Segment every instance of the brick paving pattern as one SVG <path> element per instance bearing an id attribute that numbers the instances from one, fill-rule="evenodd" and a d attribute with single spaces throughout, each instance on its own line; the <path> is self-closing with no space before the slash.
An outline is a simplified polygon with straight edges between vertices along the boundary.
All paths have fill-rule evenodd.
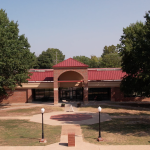
<path id="1" fill-rule="evenodd" d="M 54 115 L 49 118 L 55 120 L 60 121 L 80 121 L 90 119 L 92 118 L 92 115 L 80 114 L 62 114 L 58 115 Z"/>

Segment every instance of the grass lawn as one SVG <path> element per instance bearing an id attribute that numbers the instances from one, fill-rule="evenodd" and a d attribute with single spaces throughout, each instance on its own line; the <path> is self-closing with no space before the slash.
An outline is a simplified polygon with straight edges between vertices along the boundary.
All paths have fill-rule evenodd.
<path id="1" fill-rule="evenodd" d="M 101 106 L 102 108 L 102 113 L 106 113 L 110 115 L 117 116 L 126 116 L 130 115 L 129 116 L 136 115 L 140 116 L 138 115 L 148 115 L 146 116 L 150 115 L 150 110 L 146 110 L 145 108 L 138 108 L 140 107 L 136 108 L 132 107 L 134 108 L 123 108 L 118 106 L 108 105 L 100 105 Z M 98 112 L 98 107 L 99 105 L 94 105 L 95 106 L 88 106 L 82 107 L 78 110 L 82 111 L 97 112 Z"/>
<path id="2" fill-rule="evenodd" d="M 40 114 L 41 112 L 41 108 L 45 108 L 45 113 L 56 111 L 63 111 L 63 108 L 59 107 L 52 106 L 54 107 L 50 106 L 40 106 L 42 107 L 37 106 L 39 107 L 24 108 L 20 108 L 18 107 L 17 109 L 9 110 L 0 110 L 0 116 L 28 116 L 36 114 Z"/>
<path id="3" fill-rule="evenodd" d="M 97 140 L 99 133 L 99 124 L 87 125 L 81 125 L 83 136 L 84 136 L 84 140 L 89 142 L 91 143 L 103 145 L 149 145 L 150 143 L 150 120 L 146 119 L 142 119 L 134 118 L 134 119 L 129 118 L 127 119 L 114 119 L 110 121 L 104 122 L 101 123 L 101 135 L 104 141 L 100 142 L 97 142 Z"/>
<path id="4" fill-rule="evenodd" d="M 39 140 L 42 136 L 42 128 L 41 123 L 35 123 L 24 120 L 0 120 L 0 146 L 41 146 L 50 144 L 55 143 L 60 141 L 61 130 L 61 126 L 56 126 L 44 125 L 44 133 L 46 141 L 47 139 L 47 144 L 39 143 Z"/>

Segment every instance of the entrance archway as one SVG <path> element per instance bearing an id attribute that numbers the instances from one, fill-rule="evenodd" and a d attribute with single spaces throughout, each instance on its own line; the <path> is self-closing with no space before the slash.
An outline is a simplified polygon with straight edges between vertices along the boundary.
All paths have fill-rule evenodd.
<path id="1" fill-rule="evenodd" d="M 67 72 L 63 72 L 58 78 L 59 90 L 59 101 L 64 100 L 70 100 L 68 101 L 74 100 L 79 101 L 83 101 L 83 87 L 82 89 L 83 84 L 82 83 L 84 79 L 82 75 L 79 73 L 75 71 L 65 71 Z"/>

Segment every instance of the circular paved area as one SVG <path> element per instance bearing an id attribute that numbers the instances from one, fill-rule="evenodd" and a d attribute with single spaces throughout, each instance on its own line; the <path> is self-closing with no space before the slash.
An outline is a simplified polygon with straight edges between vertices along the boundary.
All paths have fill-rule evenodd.
<path id="1" fill-rule="evenodd" d="M 58 115 L 54 115 L 49 118 L 55 120 L 60 121 L 80 121 L 90 119 L 92 118 L 92 115 L 80 114 L 62 114 Z"/>
<path id="2" fill-rule="evenodd" d="M 81 124 L 79 125 L 83 124 L 85 125 L 86 124 L 94 124 L 99 122 L 99 113 L 89 112 L 62 112 L 60 111 L 58 112 L 44 113 L 44 114 L 43 118 L 44 124 L 53 125 L 62 125 Z M 82 118 L 82 120 L 81 120 L 76 121 L 75 119 L 73 121 L 69 120 L 70 121 L 64 120 L 66 121 L 62 121 L 61 122 L 62 118 L 53 119 L 50 117 L 54 116 L 56 118 L 58 116 L 63 116 L 61 115 L 66 115 L 68 119 L 68 114 L 72 120 L 73 115 L 74 117 L 75 118 L 75 116 L 79 118 L 79 116 L 84 116 L 84 114 L 87 118 L 87 114 L 88 115 L 91 117 L 85 120 L 83 120 L 83 119 L 86 119 L 84 118 Z M 35 122 L 42 123 L 41 114 L 36 114 L 38 115 L 33 115 L 30 119 L 30 121 Z M 107 114 L 101 113 L 101 122 L 106 121 L 107 121 L 111 120 L 110 116 Z M 82 115 L 79 115 L 80 114 Z"/>

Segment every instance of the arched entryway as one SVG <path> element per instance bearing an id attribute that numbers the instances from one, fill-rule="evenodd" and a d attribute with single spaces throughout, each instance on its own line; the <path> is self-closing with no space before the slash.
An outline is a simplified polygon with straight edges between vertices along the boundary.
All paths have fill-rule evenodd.
<path id="1" fill-rule="evenodd" d="M 82 75 L 79 73 L 75 71 L 65 71 L 67 72 L 63 72 L 58 78 L 59 90 L 59 101 L 65 100 L 70 101 L 83 101 L 83 83 L 84 79 Z"/>

